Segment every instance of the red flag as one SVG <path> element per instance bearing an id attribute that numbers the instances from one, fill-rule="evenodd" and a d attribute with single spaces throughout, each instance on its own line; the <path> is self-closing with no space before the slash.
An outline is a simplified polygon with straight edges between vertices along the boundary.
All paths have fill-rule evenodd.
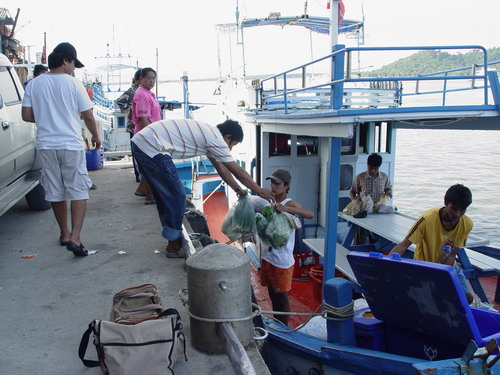
<path id="1" fill-rule="evenodd" d="M 339 24 L 343 21 L 345 12 L 345 7 L 343 1 L 344 0 L 339 0 L 338 11 L 338 22 Z"/>
<path id="2" fill-rule="evenodd" d="M 345 7 L 343 1 L 344 0 L 339 0 L 338 9 L 338 22 L 339 24 L 343 21 L 345 12 Z M 330 9 L 330 1 L 328 1 L 327 4 L 327 9 Z"/>

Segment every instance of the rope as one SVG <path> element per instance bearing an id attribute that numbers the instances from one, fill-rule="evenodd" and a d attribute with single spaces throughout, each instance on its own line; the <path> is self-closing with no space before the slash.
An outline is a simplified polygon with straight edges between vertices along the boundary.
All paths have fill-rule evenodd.
<path id="1" fill-rule="evenodd" d="M 259 305 L 252 303 L 252 306 L 257 309 L 249 316 L 237 318 L 208 318 L 200 317 L 192 313 L 187 306 L 189 304 L 188 297 L 188 293 L 187 289 L 182 289 L 178 291 L 179 298 L 186 308 L 187 314 L 192 318 L 196 320 L 212 323 L 236 322 L 250 320 L 257 316 L 261 314 L 262 311 Z"/>
<path id="2" fill-rule="evenodd" d="M 323 309 L 324 318 L 328 320 L 339 321 L 344 321 L 353 319 L 354 315 L 354 303 L 351 299 L 351 302 L 341 307 L 335 307 L 330 305 L 323 301 L 324 311 Z"/>

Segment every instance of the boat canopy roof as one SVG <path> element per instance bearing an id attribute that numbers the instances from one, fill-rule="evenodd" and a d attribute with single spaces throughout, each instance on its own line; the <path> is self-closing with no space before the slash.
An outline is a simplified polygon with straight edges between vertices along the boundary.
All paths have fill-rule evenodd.
<path id="1" fill-rule="evenodd" d="M 122 64 L 106 64 L 108 65 L 101 66 L 95 69 L 107 72 L 112 72 L 127 69 L 132 69 L 136 70 L 139 68 L 138 67 L 130 65 Z"/>
<path id="2" fill-rule="evenodd" d="M 273 16 L 261 18 L 244 19 L 241 23 L 242 28 L 261 26 L 275 25 L 283 27 L 286 26 L 301 26 L 318 33 L 329 34 L 330 23 L 330 19 L 326 17 L 313 17 L 305 15 L 300 16 L 290 17 Z M 348 33 L 356 31 L 363 27 L 363 21 L 350 20 L 344 19 L 339 25 L 339 33 Z M 216 25 L 221 28 L 231 28 L 236 26 L 236 24 L 233 23 L 229 24 Z"/>

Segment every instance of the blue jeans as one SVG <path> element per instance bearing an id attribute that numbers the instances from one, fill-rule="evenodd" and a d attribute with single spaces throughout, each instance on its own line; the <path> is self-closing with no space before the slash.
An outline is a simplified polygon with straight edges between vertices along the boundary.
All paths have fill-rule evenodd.
<path id="1" fill-rule="evenodd" d="M 143 152 L 131 141 L 131 147 L 133 156 L 136 160 L 141 173 L 149 184 L 153 194 L 161 223 L 163 227 L 162 233 L 163 237 L 170 241 L 177 241 L 181 238 L 182 230 L 182 225 L 185 211 L 186 199 L 186 194 L 175 165 L 171 157 L 160 153 L 151 158 Z"/>
<path id="2" fill-rule="evenodd" d="M 457 273 L 460 283 L 466 295 L 467 294 L 471 294 L 471 291 L 468 285 L 467 280 L 461 268 L 458 264 L 456 264 L 455 269 Z"/>

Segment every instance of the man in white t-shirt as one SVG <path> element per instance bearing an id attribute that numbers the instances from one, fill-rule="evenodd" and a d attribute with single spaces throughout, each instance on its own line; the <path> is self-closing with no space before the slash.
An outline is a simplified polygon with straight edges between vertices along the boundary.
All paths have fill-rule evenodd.
<path id="1" fill-rule="evenodd" d="M 243 131 L 241 126 L 237 121 L 227 120 L 216 127 L 195 120 L 174 119 L 170 120 L 161 120 L 148 125 L 135 135 L 132 139 L 132 153 L 137 162 L 142 173 L 146 178 L 152 190 L 163 229 L 162 234 L 169 242 L 166 250 L 168 258 L 180 258 L 184 257 L 181 240 L 186 194 L 177 172 L 173 159 L 182 159 L 206 155 L 216 169 L 222 179 L 239 195 L 244 193 L 235 178 L 248 188 L 264 199 L 271 200 L 274 196 L 269 189 L 262 188 L 256 184 L 247 172 L 235 162 L 230 152 L 232 148 L 243 140 Z"/>
<path id="2" fill-rule="evenodd" d="M 50 201 L 60 230 L 59 242 L 76 256 L 86 256 L 88 252 L 80 239 L 80 235 L 84 220 L 86 208 L 86 201 L 89 197 L 88 190 L 92 185 L 87 173 L 81 118 L 92 135 L 92 143 L 98 150 L 101 144 L 92 110 L 92 103 L 82 83 L 73 76 L 74 70 L 84 66 L 77 58 L 76 49 L 69 43 L 59 43 L 48 57 L 49 72 L 38 77 L 27 86 L 22 105 L 22 120 L 37 123 L 37 133 L 36 148 L 42 164 L 42 177 L 41 182 L 46 192 L 46 200 Z M 67 200 L 71 200 L 71 232 L 68 227 Z"/>

